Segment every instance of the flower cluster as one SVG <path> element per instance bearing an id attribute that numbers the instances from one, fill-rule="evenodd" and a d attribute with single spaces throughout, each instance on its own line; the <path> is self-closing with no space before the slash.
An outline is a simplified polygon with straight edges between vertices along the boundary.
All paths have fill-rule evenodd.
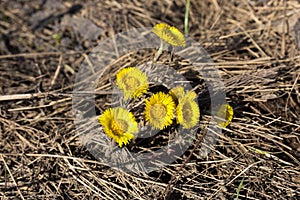
<path id="1" fill-rule="evenodd" d="M 110 108 L 104 111 L 104 112 L 98 119 L 99 122 L 103 127 L 104 132 L 111 138 L 118 143 L 120 147 L 129 143 L 129 141 L 135 137 L 134 134 L 138 132 L 138 125 L 135 118 L 133 114 L 127 110 L 121 107 L 115 108 Z M 119 88 L 124 91 L 124 99 L 127 100 L 130 98 L 136 98 L 140 97 L 147 92 L 149 83 L 146 74 L 140 70 L 134 67 L 128 67 L 130 68 L 125 68 L 119 71 L 116 76 L 116 83 Z"/>
<path id="2" fill-rule="evenodd" d="M 185 128 L 193 128 L 198 122 L 200 114 L 199 108 L 197 102 L 195 101 L 196 93 L 191 91 L 185 92 L 183 87 L 176 87 L 171 89 L 168 94 L 161 92 L 155 93 L 145 100 L 145 108 L 144 113 L 145 121 L 151 126 L 156 129 L 162 130 L 171 125 L 175 116 L 177 119 L 177 123 L 181 124 Z M 98 119 L 99 122 L 103 127 L 104 132 L 111 138 L 118 143 L 120 147 L 129 143 L 129 141 L 135 138 L 135 135 L 138 131 L 138 125 L 133 114 L 127 110 L 121 107 L 111 108 L 104 111 L 104 112 Z M 124 97 L 125 99 L 142 97 L 141 96 L 148 91 L 149 84 L 148 79 L 145 73 L 134 67 L 131 67 L 120 70 L 116 75 L 116 81 L 117 85 L 124 93 Z"/>
<path id="3" fill-rule="evenodd" d="M 162 92 L 157 93 L 152 95 L 149 100 L 146 100 L 145 113 L 145 118 L 147 122 L 155 128 L 161 130 L 172 124 L 175 117 L 177 118 L 177 123 L 181 124 L 184 128 L 189 129 L 193 127 L 198 123 L 200 115 L 200 111 L 197 103 L 195 100 L 196 96 L 197 96 L 195 92 L 191 91 L 185 93 L 183 87 L 176 87 L 170 90 L 169 95 Z"/>
<path id="4" fill-rule="evenodd" d="M 185 91 L 183 87 L 179 86 L 171 89 L 168 93 L 159 92 L 152 94 L 149 98 L 145 100 L 144 118 L 147 124 L 156 129 L 162 130 L 173 124 L 173 120 L 184 127 L 182 128 L 189 129 L 194 127 L 198 124 L 200 115 L 200 110 L 196 100 L 197 94 L 193 91 Z M 128 144 L 130 140 L 135 139 L 135 134 L 139 131 L 138 124 L 132 112 L 120 107 L 106 109 L 98 119 L 99 123 L 103 126 L 104 133 L 116 142 L 121 147 Z M 123 92 L 125 100 L 140 98 L 148 91 L 149 83 L 147 75 L 139 69 L 135 67 L 129 67 L 121 70 L 116 74 L 116 84 Z M 164 43 L 170 44 L 173 46 L 185 46 L 186 43 L 183 35 L 176 27 L 161 23 L 154 26 L 152 30 L 161 40 L 161 46 L 154 58 L 154 62 L 158 59 L 162 52 Z M 223 104 L 216 113 L 216 120 L 219 126 L 226 127 L 232 119 L 233 113 L 232 107 L 227 104 Z"/>

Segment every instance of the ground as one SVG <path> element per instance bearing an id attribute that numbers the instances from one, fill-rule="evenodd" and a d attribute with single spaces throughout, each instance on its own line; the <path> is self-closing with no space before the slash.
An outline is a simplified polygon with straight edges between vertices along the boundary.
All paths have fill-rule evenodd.
<path id="1" fill-rule="evenodd" d="M 188 36 L 199 43 L 208 53 L 220 75 L 225 86 L 227 100 L 234 109 L 234 117 L 232 123 L 218 135 L 218 140 L 209 154 L 201 158 L 197 152 L 202 145 L 196 145 L 201 139 L 201 133 L 187 152 L 173 163 L 147 174 L 138 174 L 119 171 L 98 160 L 80 140 L 78 132 L 74 124 L 75 117 L 72 111 L 72 95 L 76 74 L 89 53 L 100 43 L 116 34 L 135 28 L 150 27 L 160 22 L 176 26 L 180 30 L 184 31 L 185 1 L 134 0 L 60 1 L 43 0 L 27 1 L 18 0 L 14 1 L 2 0 L 0 10 L 0 136 L 0 199 L 233 199 L 237 197 L 241 199 L 298 199 L 300 195 L 300 67 L 300 5 L 299 1 L 271 0 L 246 1 L 218 0 L 192 1 L 189 16 Z M 99 95 L 97 113 L 100 114 L 106 106 Z M 139 54 L 142 60 L 153 52 Z M 112 74 L 106 73 L 107 79 L 113 78 Z"/>

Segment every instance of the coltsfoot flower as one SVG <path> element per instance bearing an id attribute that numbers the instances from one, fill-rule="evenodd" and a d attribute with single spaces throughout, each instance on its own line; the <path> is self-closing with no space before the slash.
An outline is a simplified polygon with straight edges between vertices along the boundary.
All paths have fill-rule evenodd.
<path id="1" fill-rule="evenodd" d="M 145 73 L 144 73 L 140 70 L 134 67 L 128 67 L 130 68 L 125 68 L 119 71 L 116 76 L 116 83 L 118 87 L 122 90 L 123 90 L 124 94 L 126 100 L 130 98 L 134 98 L 142 96 L 143 94 L 147 92 L 149 85 L 148 79 Z"/>
<path id="2" fill-rule="evenodd" d="M 171 96 L 162 92 L 158 92 L 158 93 L 152 95 L 149 99 L 150 100 L 146 100 L 145 107 L 145 118 L 153 127 L 161 130 L 168 126 L 172 124 L 172 121 L 174 117 L 173 112 L 175 108 L 175 104 Z"/>
<path id="3" fill-rule="evenodd" d="M 107 135 L 118 143 L 121 148 L 124 143 L 124 145 L 128 144 L 130 140 L 134 138 L 134 133 L 138 133 L 138 125 L 133 114 L 127 110 L 120 107 L 115 107 L 117 108 L 112 108 L 105 110 L 103 114 L 98 118 L 99 123 L 102 125 L 105 133 Z"/>
<path id="4" fill-rule="evenodd" d="M 172 97 L 174 101 L 178 103 L 178 99 L 181 98 L 183 98 L 185 94 L 184 89 L 182 86 L 178 86 L 174 88 L 172 88 L 169 92 L 169 93 Z"/>
<path id="5" fill-rule="evenodd" d="M 188 92 L 184 95 L 186 96 L 180 96 L 178 99 L 178 104 L 176 108 L 177 122 L 183 126 L 184 128 L 188 129 L 193 127 L 198 123 L 200 115 L 200 110 L 198 105 L 196 101 L 194 100 L 196 97 L 197 96 L 195 92 L 191 91 Z"/>
<path id="6" fill-rule="evenodd" d="M 168 25 L 164 23 L 160 23 L 158 24 L 157 24 L 153 27 L 152 32 L 154 33 L 165 42 L 174 46 L 185 46 L 185 44 L 186 44 L 184 35 L 179 31 L 176 27 Z"/>
<path id="7" fill-rule="evenodd" d="M 233 118 L 233 108 L 228 104 L 222 104 L 216 113 L 216 117 L 215 118 L 217 122 L 220 127 L 225 128 L 229 125 Z"/>

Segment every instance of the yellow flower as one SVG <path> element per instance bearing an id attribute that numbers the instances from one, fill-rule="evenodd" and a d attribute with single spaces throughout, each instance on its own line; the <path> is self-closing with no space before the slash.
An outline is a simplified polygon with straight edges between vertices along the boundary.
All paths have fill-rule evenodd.
<path id="1" fill-rule="evenodd" d="M 191 91 L 190 91 L 186 93 L 186 95 L 178 99 L 178 104 L 176 108 L 177 122 L 182 125 L 183 125 L 184 128 L 188 129 L 193 127 L 198 123 L 200 115 L 200 110 L 198 105 L 196 101 L 194 100 L 196 97 L 197 96 L 195 92 Z"/>
<path id="2" fill-rule="evenodd" d="M 144 73 L 140 70 L 134 67 L 128 67 L 130 68 L 125 68 L 118 72 L 116 76 L 116 82 L 118 87 L 124 91 L 125 100 L 133 97 L 133 98 L 142 96 L 142 94 L 146 93 L 149 85 L 148 79 L 145 73 Z"/>
<path id="3" fill-rule="evenodd" d="M 103 126 L 104 131 L 109 137 L 113 139 L 118 143 L 121 148 L 123 144 L 128 144 L 130 140 L 134 138 L 134 134 L 132 133 L 137 133 L 138 131 L 138 125 L 132 113 L 120 107 L 115 107 L 117 108 L 112 108 L 105 110 L 103 114 L 98 118 L 99 123 Z"/>
<path id="4" fill-rule="evenodd" d="M 160 23 L 158 24 L 156 24 L 152 30 L 153 34 L 154 33 L 165 42 L 174 46 L 185 46 L 185 40 L 184 36 L 176 27 L 167 25 L 168 24 Z"/>
<path id="5" fill-rule="evenodd" d="M 195 99 L 197 96 L 197 94 L 193 91 L 188 91 L 185 96 L 190 99 Z"/>
<path id="6" fill-rule="evenodd" d="M 227 127 L 232 120 L 233 118 L 233 108 L 228 104 L 222 104 L 216 113 L 216 118 L 215 118 L 219 126 L 223 128 Z"/>
<path id="7" fill-rule="evenodd" d="M 145 119 L 154 127 L 161 130 L 168 126 L 172 124 L 172 120 L 174 117 L 173 112 L 175 108 L 175 104 L 171 96 L 162 92 L 158 92 L 158 93 L 152 95 L 149 99 L 150 100 L 146 100 L 145 107 Z"/>
<path id="8" fill-rule="evenodd" d="M 185 94 L 184 89 L 182 86 L 178 86 L 174 88 L 172 88 L 169 92 L 170 96 L 171 95 L 175 102 L 178 102 L 178 99 L 184 97 Z"/>

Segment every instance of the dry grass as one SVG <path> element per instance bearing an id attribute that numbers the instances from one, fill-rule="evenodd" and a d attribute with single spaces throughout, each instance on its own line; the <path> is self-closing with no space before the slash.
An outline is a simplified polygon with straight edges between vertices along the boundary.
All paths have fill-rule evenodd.
<path id="1" fill-rule="evenodd" d="M 297 199 L 300 195 L 300 73 L 299 38 L 296 24 L 299 17 L 300 3 L 296 1 L 273 0 L 269 1 L 226 1 L 212 0 L 191 2 L 189 32 L 191 37 L 203 45 L 219 70 L 226 88 L 227 99 L 234 108 L 235 116 L 230 126 L 224 130 L 216 145 L 205 158 L 199 157 L 199 145 L 195 144 L 184 156 L 168 166 L 148 174 L 137 175 L 118 171 L 95 159 L 80 141 L 73 122 L 72 107 L 72 92 L 74 80 L 81 63 L 98 43 L 116 33 L 136 27 L 151 26 L 160 21 L 174 25 L 183 30 L 184 10 L 185 4 L 184 0 L 178 1 L 137 0 L 131 1 L 96 1 L 86 3 L 79 0 L 75 3 L 84 6 L 72 15 L 85 17 L 103 30 L 96 41 L 88 40 L 70 27 L 61 26 L 62 17 L 69 14 L 65 11 L 75 4 L 70 1 L 54 4 L 57 8 L 50 10 L 38 1 L 26 3 L 22 1 L 1 1 L 0 18 L 0 60 L 0 195 L 1 199 L 131 199 L 234 199 L 239 185 L 243 179 L 243 185 L 239 193 L 239 199 Z M 43 21 L 43 26 L 34 30 L 37 18 L 31 17 L 40 10 L 54 17 Z M 104 107 L 106 90 L 110 85 L 100 85 L 97 96 L 100 113 Z M 56 32 L 61 36 L 59 44 L 52 37 Z M 111 74 L 107 74 L 108 82 Z"/>

